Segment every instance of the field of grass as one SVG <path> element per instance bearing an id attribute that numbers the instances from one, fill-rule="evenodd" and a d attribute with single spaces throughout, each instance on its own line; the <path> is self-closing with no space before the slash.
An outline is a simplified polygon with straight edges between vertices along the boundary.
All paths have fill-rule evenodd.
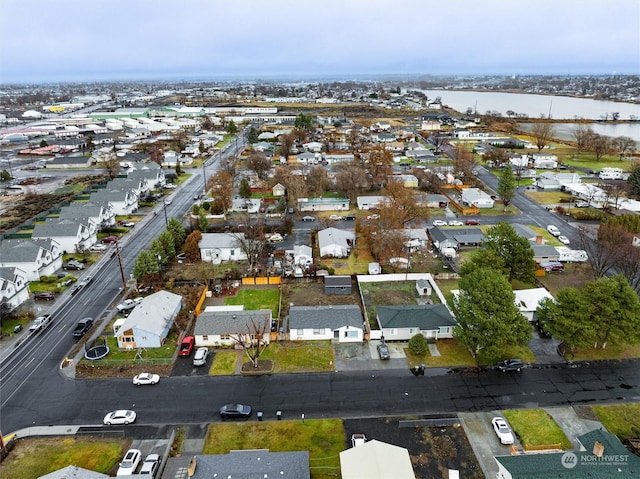
<path id="1" fill-rule="evenodd" d="M 250 310 L 271 309 L 273 318 L 278 317 L 279 294 L 279 290 L 277 287 L 266 289 L 251 289 L 242 287 L 235 296 L 225 298 L 225 305 L 244 305 L 245 310 Z"/>
<path id="2" fill-rule="evenodd" d="M 340 476 L 340 468 L 339 453 L 345 449 L 345 434 L 342 421 L 338 419 L 325 419 L 323 420 L 293 420 L 215 424 L 210 424 L 202 454 L 225 454 L 233 450 L 256 449 L 268 449 L 272 452 L 279 452 L 305 450 L 309 450 L 311 479 L 328 479 Z"/>
<path id="3" fill-rule="evenodd" d="M 490 356 L 480 353 L 477 357 L 478 363 L 484 365 L 494 365 L 503 360 L 513 358 L 520 358 L 525 363 L 532 363 L 536 360 L 535 356 L 527 345 L 504 345 L 501 353 L 497 356 Z"/>
<path id="4" fill-rule="evenodd" d="M 640 358 L 640 344 L 635 344 L 631 345 L 625 344 L 613 344 L 609 343 L 605 349 L 598 348 L 596 349 L 584 349 L 580 348 L 576 350 L 570 358 L 567 355 L 567 359 L 580 360 L 595 360 L 618 359 L 623 359 Z"/>
<path id="5" fill-rule="evenodd" d="M 31 439 L 17 442 L 15 447 L 8 457 L 3 461 L 0 467 L 0 477 L 15 479 L 33 479 L 50 473 L 62 468 L 73 465 L 101 473 L 107 474 L 122 457 L 130 444 L 130 440 L 126 439 L 79 437 L 64 437 Z"/>
<path id="6" fill-rule="evenodd" d="M 105 338 L 110 351 L 108 355 L 102 362 L 107 363 L 111 361 L 135 362 L 144 362 L 144 360 L 152 360 L 163 359 L 168 360 L 172 358 L 176 349 L 177 337 L 177 333 L 170 333 L 165 342 L 164 346 L 157 348 L 144 348 L 141 353 L 142 358 L 135 359 L 138 353 L 138 349 L 128 350 L 119 349 L 116 337 L 110 335 L 99 339 Z"/>
<path id="7" fill-rule="evenodd" d="M 231 375 L 235 372 L 238 359 L 238 352 L 234 350 L 220 350 L 215 352 L 213 363 L 209 371 L 209 375 Z"/>
<path id="8" fill-rule="evenodd" d="M 525 409 L 521 410 L 507 410 L 502 412 L 504 416 L 510 424 L 513 430 L 517 435 L 523 447 L 536 446 L 541 446 L 559 444 L 561 449 L 566 450 L 574 448 L 571 443 L 562 430 L 549 414 L 542 409 Z"/>
<path id="9" fill-rule="evenodd" d="M 442 356 L 432 356 L 428 353 L 423 356 L 415 356 L 409 349 L 405 349 L 405 353 L 409 368 L 423 364 L 429 367 L 443 367 L 464 366 L 473 367 L 477 366 L 476 361 L 471 354 L 454 339 L 442 339 L 437 341 L 436 345 Z"/>
<path id="10" fill-rule="evenodd" d="M 640 437 L 640 403 L 630 403 L 624 404 L 600 406 L 592 406 L 592 408 L 598 416 L 606 429 L 611 433 L 615 435 L 621 440 Z"/>
<path id="11" fill-rule="evenodd" d="M 266 359 L 274 361 L 274 373 L 315 372 L 324 372 L 333 371 L 335 361 L 334 354 L 330 341 L 290 341 L 292 342 L 278 343 L 272 342 L 260 357 L 260 359 Z"/>

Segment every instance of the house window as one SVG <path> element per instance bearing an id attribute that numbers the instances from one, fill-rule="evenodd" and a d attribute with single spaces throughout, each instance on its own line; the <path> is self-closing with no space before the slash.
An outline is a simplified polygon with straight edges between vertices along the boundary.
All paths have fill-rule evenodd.
<path id="1" fill-rule="evenodd" d="M 235 251 L 236 250 L 232 249 L 230 251 L 230 256 L 234 256 L 235 255 Z"/>
<path id="2" fill-rule="evenodd" d="M 229 334 L 223 334 L 219 336 L 222 341 L 228 340 L 232 339 L 231 338 Z"/>
<path id="3" fill-rule="evenodd" d="M 450 334 L 451 332 L 451 327 L 447 327 L 449 326 L 445 327 L 440 327 L 439 330 L 439 334 Z"/>
<path id="4" fill-rule="evenodd" d="M 208 341 L 208 335 L 203 335 L 202 337 L 203 341 Z"/>
<path id="5" fill-rule="evenodd" d="M 357 338 L 358 336 L 358 331 L 356 330 L 349 330 L 345 331 L 345 337 L 350 338 Z"/>
<path id="6" fill-rule="evenodd" d="M 297 335 L 299 336 L 303 336 L 304 334 L 304 329 L 297 329 Z"/>
<path id="7" fill-rule="evenodd" d="M 391 329 L 390 330 L 390 335 L 393 336 L 397 335 L 398 333 L 397 334 L 397 329 L 393 328 Z"/>
<path id="8" fill-rule="evenodd" d="M 324 329 L 314 329 L 313 332 L 314 335 L 323 335 L 324 333 Z"/>
<path id="9" fill-rule="evenodd" d="M 125 343 L 130 342 L 134 342 L 134 338 L 132 337 L 125 336 L 124 338 L 123 336 L 123 342 Z"/>
<path id="10" fill-rule="evenodd" d="M 409 328 L 409 333 L 413 335 L 417 334 L 419 330 L 417 329 L 419 328 Z"/>

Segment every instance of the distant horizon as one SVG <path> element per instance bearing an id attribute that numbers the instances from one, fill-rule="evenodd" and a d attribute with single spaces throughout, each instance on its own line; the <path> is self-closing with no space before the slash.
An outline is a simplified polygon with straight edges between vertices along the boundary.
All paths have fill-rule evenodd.
<path id="1" fill-rule="evenodd" d="M 0 84 L 34 84 L 134 81 L 222 81 L 378 78 L 388 75 L 396 77 L 423 75 L 449 76 L 488 75 L 603 75 L 640 73 L 640 3 L 636 0 L 451 0 L 444 2 L 421 0 L 245 0 L 115 0 L 1 0 L 0 5 Z"/>

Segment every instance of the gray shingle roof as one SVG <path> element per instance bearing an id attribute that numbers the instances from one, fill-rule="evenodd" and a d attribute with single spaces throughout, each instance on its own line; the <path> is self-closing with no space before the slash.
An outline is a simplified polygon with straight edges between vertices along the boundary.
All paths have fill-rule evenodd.
<path id="1" fill-rule="evenodd" d="M 44 224 L 35 224 L 32 236 L 33 238 L 41 237 L 45 238 L 56 237 L 77 237 L 81 235 L 81 231 L 84 227 L 81 223 L 70 219 L 62 219 L 52 218 L 47 220 Z"/>
<path id="2" fill-rule="evenodd" d="M 441 304 L 436 305 L 380 306 L 376 308 L 379 323 L 381 328 L 398 328 L 417 327 L 421 330 L 434 330 L 444 326 L 456 326 L 455 320 L 445 305 Z"/>
<path id="3" fill-rule="evenodd" d="M 218 248 L 240 248 L 240 243 L 239 238 L 244 240 L 245 238 L 244 233 L 204 233 L 199 243 L 199 249 Z"/>
<path id="4" fill-rule="evenodd" d="M 37 260 L 40 250 L 42 246 L 34 240 L 26 239 L 15 239 L 11 240 L 4 240 L 0 245 L 0 262 L 20 263 L 29 262 L 33 262 Z"/>
<path id="5" fill-rule="evenodd" d="M 219 335 L 245 333 L 251 331 L 253 323 L 266 326 L 269 332 L 272 314 L 272 310 L 246 310 L 244 311 L 205 311 L 198 316 L 194 330 L 194 335 Z"/>
<path id="6" fill-rule="evenodd" d="M 263 479 L 267 477 L 285 479 L 310 479 L 309 460 L 309 451 L 271 452 L 265 450 L 244 450 L 232 451 L 228 454 L 214 455 L 196 455 L 196 469 L 192 479 L 230 478 L 237 479 Z"/>
<path id="7" fill-rule="evenodd" d="M 291 306 L 288 318 L 290 330 L 299 329 L 324 328 L 337 329 L 341 327 L 348 326 L 360 329 L 363 329 L 363 317 L 359 306 L 355 305 L 336 305 L 327 307 L 305 306 Z"/>

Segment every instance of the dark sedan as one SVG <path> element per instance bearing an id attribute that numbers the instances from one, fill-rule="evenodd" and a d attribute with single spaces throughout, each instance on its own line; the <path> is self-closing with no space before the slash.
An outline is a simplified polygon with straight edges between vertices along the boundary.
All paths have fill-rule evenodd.
<path id="1" fill-rule="evenodd" d="M 383 343 L 377 345 L 377 351 L 379 356 L 381 360 L 386 360 L 390 359 L 390 354 L 389 349 L 387 345 Z"/>
<path id="2" fill-rule="evenodd" d="M 515 371 L 520 372 L 524 366 L 522 360 L 518 359 L 508 359 L 498 363 L 497 367 L 500 371 L 504 372 L 511 371 Z"/>
<path id="3" fill-rule="evenodd" d="M 231 419 L 246 419 L 250 417 L 252 412 L 251 407 L 247 405 L 237 404 L 228 404 L 221 407 L 219 412 L 222 420 Z"/>

